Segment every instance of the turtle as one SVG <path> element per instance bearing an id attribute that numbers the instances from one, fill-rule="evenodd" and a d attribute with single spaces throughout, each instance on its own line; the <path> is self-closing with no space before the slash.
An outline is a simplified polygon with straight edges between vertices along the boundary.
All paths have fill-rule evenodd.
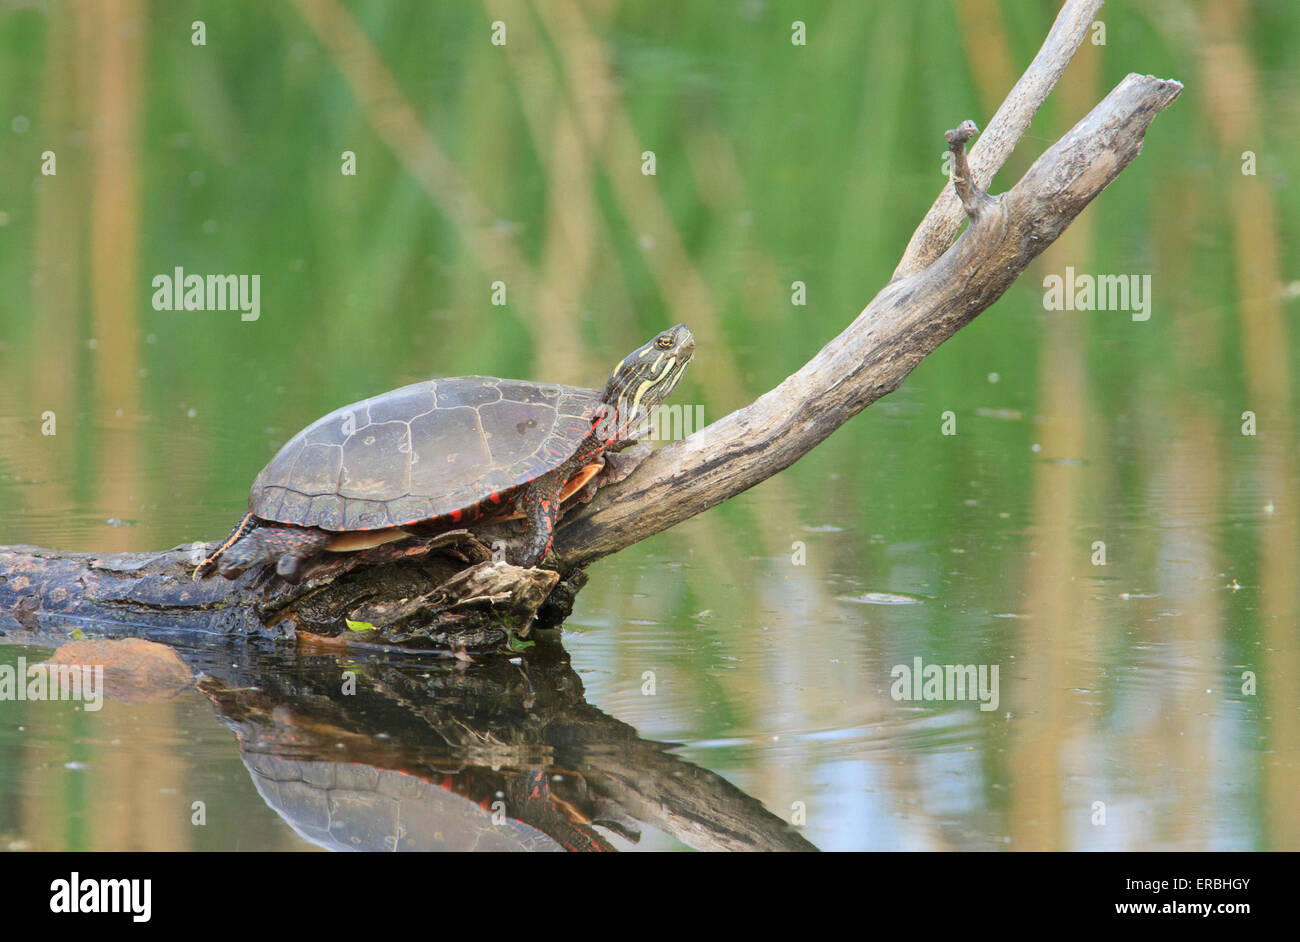
<path id="1" fill-rule="evenodd" d="M 303 429 L 287 442 L 257 476 L 250 491 L 248 511 L 225 540 L 194 570 L 196 580 L 218 572 L 229 579 L 258 564 L 272 564 L 286 581 L 299 582 L 305 563 L 325 551 L 358 551 L 415 535 L 429 535 L 516 516 L 523 518 L 526 537 L 514 563 L 532 569 L 550 555 L 556 522 L 564 501 L 602 469 L 606 453 L 629 445 L 652 407 L 664 401 L 680 381 L 695 349 L 694 337 L 686 325 L 678 323 L 626 356 L 613 371 L 604 390 L 480 376 L 435 379 L 406 386 L 337 409 Z"/>

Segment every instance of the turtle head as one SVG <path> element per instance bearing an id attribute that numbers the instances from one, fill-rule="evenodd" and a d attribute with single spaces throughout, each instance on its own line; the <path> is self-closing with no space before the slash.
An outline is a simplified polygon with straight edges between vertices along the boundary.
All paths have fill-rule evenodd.
<path id="1" fill-rule="evenodd" d="M 695 342 L 692 332 L 685 324 L 679 324 L 662 332 L 623 359 L 613 372 L 605 390 L 604 402 L 615 407 L 620 427 L 626 428 L 648 413 L 650 408 L 665 401 L 681 379 L 694 352 Z"/>

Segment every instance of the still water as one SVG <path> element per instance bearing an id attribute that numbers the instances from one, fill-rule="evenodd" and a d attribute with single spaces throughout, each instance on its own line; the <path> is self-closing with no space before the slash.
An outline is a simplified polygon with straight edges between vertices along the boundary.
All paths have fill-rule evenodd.
<path id="1" fill-rule="evenodd" d="M 1285 56 L 1300 38 L 1300 8 L 1244 5 L 1239 20 L 1156 22 L 1136 4 L 1108 3 L 1109 46 L 1086 45 L 993 189 L 1003 189 L 1129 70 L 1179 77 L 1188 90 L 1152 127 L 1143 154 L 993 308 L 927 359 L 904 384 L 786 472 L 685 524 L 596 564 L 565 627 L 516 657 L 403 657 L 197 637 L 168 639 L 198 681 L 175 694 L 107 699 L 97 712 L 66 703 L 0 701 L 0 846 L 16 849 L 602 848 L 1039 849 L 1300 849 L 1300 605 L 1295 312 L 1299 86 Z M 0 198 L 0 542 L 96 552 L 154 550 L 222 535 L 243 511 L 251 478 L 294 431 L 342 403 L 431 376 L 479 373 L 599 386 L 621 356 L 663 325 L 686 321 L 699 338 L 693 367 L 674 398 L 717 418 L 773 386 L 845 326 L 883 283 L 941 183 L 942 131 L 969 116 L 983 124 L 1051 24 L 1046 7 L 978 26 L 950 3 L 828 5 L 817 14 L 761 1 L 663 13 L 641 3 L 597 4 L 572 13 L 350 3 L 326 23 L 306 6 L 237 4 L 208 12 L 209 45 L 192 46 L 187 3 L 76 15 L 59 6 L 1 11 Z M 156 311 L 150 280 L 176 268 L 262 275 L 261 313 Z M 1151 275 L 1151 315 L 1044 309 L 1043 279 L 1076 272 Z M 908 699 L 897 675 L 919 663 L 996 669 L 995 699 Z M 0 619 L 0 666 L 44 658 L 57 642 Z M 789 47 L 790 20 L 807 18 L 812 46 Z M 965 57 L 976 65 L 940 82 L 936 62 Z M 487 42 L 497 18 L 511 27 L 505 48 Z M 58 152 L 57 176 L 38 170 L 48 148 Z M 339 173 L 344 150 L 357 155 L 357 175 Z M 1225 84 L 1269 93 L 1205 95 Z"/>

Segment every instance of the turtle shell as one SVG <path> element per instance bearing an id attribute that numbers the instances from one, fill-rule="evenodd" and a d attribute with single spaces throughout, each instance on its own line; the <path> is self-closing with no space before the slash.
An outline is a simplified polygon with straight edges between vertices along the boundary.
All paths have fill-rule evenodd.
<path id="1" fill-rule="evenodd" d="M 249 510 L 263 520 L 340 532 L 409 525 L 449 515 L 457 517 L 486 500 L 505 503 L 520 486 L 565 463 L 589 434 L 603 396 L 598 390 L 487 377 L 473 376 L 428 381 L 403 387 L 333 411 L 295 435 L 257 476 L 250 494 Z"/>

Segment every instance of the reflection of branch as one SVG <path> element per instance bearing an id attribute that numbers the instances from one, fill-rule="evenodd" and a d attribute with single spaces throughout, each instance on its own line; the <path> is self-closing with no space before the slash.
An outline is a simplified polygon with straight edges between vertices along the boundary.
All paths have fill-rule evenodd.
<path id="1" fill-rule="evenodd" d="M 1178 82 L 1131 74 L 1077 125 L 1041 157 L 1008 193 L 989 198 L 976 174 L 955 160 L 953 171 L 967 191 L 970 225 L 959 241 L 928 267 L 890 282 L 847 329 L 780 386 L 700 432 L 653 453 L 629 479 L 601 490 L 593 501 L 560 526 L 555 548 L 568 566 L 582 565 L 650 536 L 742 492 L 792 464 L 863 408 L 895 389 L 923 358 L 994 302 L 1030 263 L 1139 154 L 1146 129 L 1156 114 L 1176 98 L 1183 87 Z M 957 148 L 972 129 L 950 132 Z"/>

